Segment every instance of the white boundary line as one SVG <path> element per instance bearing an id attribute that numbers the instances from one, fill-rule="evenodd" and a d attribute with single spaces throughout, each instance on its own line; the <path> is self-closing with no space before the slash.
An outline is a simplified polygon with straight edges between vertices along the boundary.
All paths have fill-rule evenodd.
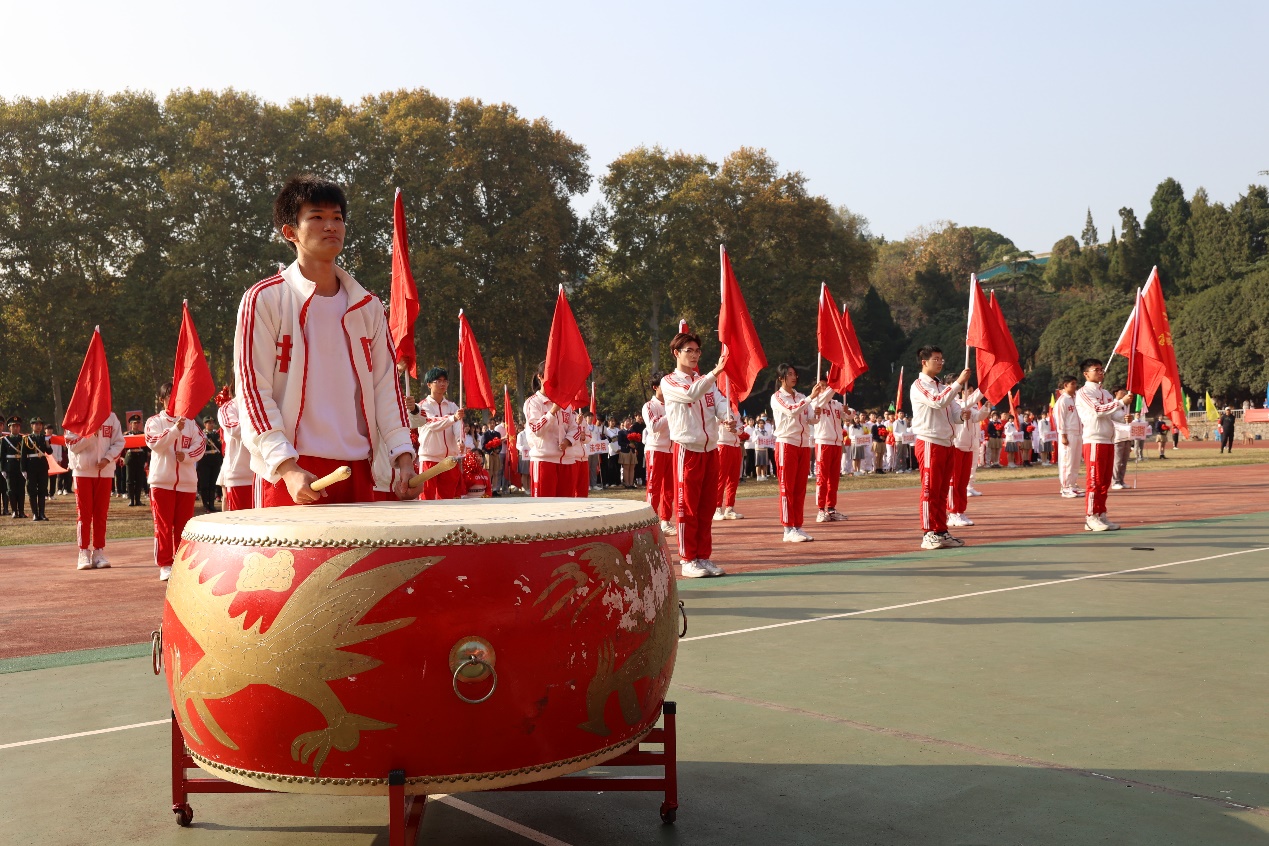
<path id="1" fill-rule="evenodd" d="M 1268 546 L 1210 556 L 1127 569 L 1111 572 L 1097 573 L 1074 577 L 961 594 L 912 602 L 817 617 L 683 638 L 681 643 L 782 628 L 786 627 L 926 605 L 961 599 L 1109 577 L 1158 569 L 1177 565 L 1203 562 L 1256 552 L 1269 552 Z"/>
<path id="2" fill-rule="evenodd" d="M 137 728 L 154 726 L 162 724 L 170 724 L 171 717 L 164 719 L 89 731 L 61 735 L 4 744 L 0 745 L 0 750 L 27 746 L 69 739 L 110 733 Z"/>

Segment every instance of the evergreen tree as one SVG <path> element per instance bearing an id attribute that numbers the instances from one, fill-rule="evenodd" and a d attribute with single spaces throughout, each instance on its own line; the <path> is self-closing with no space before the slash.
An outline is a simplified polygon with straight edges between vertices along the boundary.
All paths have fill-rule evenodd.
<path id="1" fill-rule="evenodd" d="M 1141 237 L 1147 263 L 1159 266 L 1165 290 L 1174 291 L 1184 284 L 1188 276 L 1193 254 L 1192 236 L 1189 224 L 1191 213 L 1190 205 L 1179 182 L 1169 177 L 1158 185 L 1151 201 L 1151 211 L 1147 214 Z"/>
<path id="2" fill-rule="evenodd" d="M 1091 213 L 1091 207 L 1086 211 L 1086 222 L 1081 237 L 1082 243 L 1084 247 L 1096 246 L 1099 242 L 1098 231 L 1094 223 Z"/>

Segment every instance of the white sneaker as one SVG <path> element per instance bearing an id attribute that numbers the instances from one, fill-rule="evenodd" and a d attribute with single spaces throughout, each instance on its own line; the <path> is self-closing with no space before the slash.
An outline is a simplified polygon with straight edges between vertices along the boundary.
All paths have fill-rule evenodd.
<path id="1" fill-rule="evenodd" d="M 697 563 L 705 568 L 710 576 L 721 576 L 725 575 L 725 571 L 718 565 L 710 559 L 700 559 Z"/>
<path id="2" fill-rule="evenodd" d="M 1119 524 L 1110 521 L 1107 514 L 1104 513 L 1099 515 L 1101 520 L 1107 527 L 1107 529 L 1112 531 L 1121 529 Z"/>
<path id="3" fill-rule="evenodd" d="M 732 520 L 744 519 L 743 515 L 735 511 L 734 508 L 729 507 L 725 510 L 724 515 L 725 519 Z"/>
<path id="4" fill-rule="evenodd" d="M 835 509 L 830 509 L 826 512 L 830 521 L 844 521 L 848 519 L 848 515 L 840 512 Z"/>
<path id="5" fill-rule="evenodd" d="M 677 536 L 677 531 L 674 525 L 668 521 L 661 521 L 661 528 L 664 535 L 669 536 Z"/>
<path id="6" fill-rule="evenodd" d="M 172 565 L 165 565 L 159 568 L 159 580 L 164 582 L 169 580 L 172 570 Z"/>
<path id="7" fill-rule="evenodd" d="M 983 494 L 972 487 L 968 487 L 966 491 L 968 497 L 978 497 Z"/>
<path id="8" fill-rule="evenodd" d="M 798 543 L 801 542 L 809 542 L 814 540 L 813 537 L 804 532 L 801 528 L 797 527 L 789 529 L 789 534 L 786 539 L 790 542 Z"/>
<path id="9" fill-rule="evenodd" d="M 819 523 L 827 522 L 831 519 L 828 515 L 826 511 L 822 510 L 818 510 L 816 518 L 816 522 Z"/>
<path id="10" fill-rule="evenodd" d="M 1088 515 L 1086 518 L 1085 531 L 1102 532 L 1108 531 L 1109 527 L 1102 521 L 1098 515 Z"/>
<path id="11" fill-rule="evenodd" d="M 782 542 L 791 542 L 791 537 L 792 527 L 784 527 Z"/>
<path id="12" fill-rule="evenodd" d="M 714 521 L 720 521 L 725 519 L 724 513 L 721 508 L 716 508 L 715 512 L 712 519 Z"/>
<path id="13" fill-rule="evenodd" d="M 1109 489 L 1117 491 L 1126 489 L 1124 485 L 1120 483 L 1116 483 L 1111 486 L 1112 487 Z"/>
<path id="14" fill-rule="evenodd" d="M 89 570 L 93 569 L 90 550 L 84 549 L 80 549 L 78 553 L 77 570 Z"/>
<path id="15" fill-rule="evenodd" d="M 959 516 L 962 523 L 962 526 L 967 527 L 974 526 L 975 522 L 964 514 L 962 512 Z"/>
<path id="16" fill-rule="evenodd" d="M 709 571 L 698 561 L 681 561 L 681 573 L 684 578 L 703 578 L 711 575 Z"/>
<path id="17" fill-rule="evenodd" d="M 95 569 L 105 569 L 111 566 L 102 549 L 94 549 L 91 554 L 92 567 Z"/>
<path id="18" fill-rule="evenodd" d="M 1066 498 L 1076 498 L 1080 495 L 1070 488 L 1061 490 L 1061 497 Z"/>
<path id="19" fill-rule="evenodd" d="M 921 544 L 921 549 L 926 550 L 934 550 L 942 548 L 942 540 L 941 536 L 933 532 L 926 532 L 923 536 Z"/>
<path id="20" fill-rule="evenodd" d="M 955 548 L 962 547 L 965 545 L 963 541 L 953 536 L 948 532 L 944 532 L 939 536 L 941 548 Z"/>
<path id="21" fill-rule="evenodd" d="M 963 527 L 965 524 L 961 520 L 959 515 L 955 513 L 949 513 L 947 517 L 947 525 L 950 527 Z"/>

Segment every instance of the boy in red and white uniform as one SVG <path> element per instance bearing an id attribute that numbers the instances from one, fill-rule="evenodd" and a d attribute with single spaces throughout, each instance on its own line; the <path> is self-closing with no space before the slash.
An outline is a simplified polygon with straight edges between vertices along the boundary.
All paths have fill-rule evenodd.
<path id="1" fill-rule="evenodd" d="M 836 507 L 840 478 L 842 470 L 843 428 L 845 409 L 842 403 L 833 398 L 831 391 L 826 391 L 828 398 L 821 406 L 813 427 L 813 436 L 816 454 L 816 486 L 817 522 L 839 521 L 847 519 L 847 515 L 837 511 Z"/>
<path id="2" fill-rule="evenodd" d="M 568 435 L 568 445 L 562 449 L 561 464 L 561 476 L 557 495 L 578 498 L 588 498 L 589 461 L 587 450 L 590 434 L 583 412 L 576 408 L 563 410 L 561 420 Z"/>
<path id="3" fill-rule="evenodd" d="M 186 524 L 193 515 L 198 486 L 197 463 L 205 450 L 206 442 L 203 432 L 195 421 L 169 415 L 164 408 L 172 388 L 171 382 L 160 386 L 158 398 L 161 411 L 145 423 L 146 446 L 151 450 L 148 475 L 154 530 L 154 558 L 159 570 L 159 581 L 167 581 L 170 576 L 175 552 Z"/>
<path id="4" fill-rule="evenodd" d="M 1125 420 L 1131 396 L 1121 391 L 1114 395 L 1102 388 L 1104 373 L 1103 363 L 1096 359 L 1086 359 L 1081 364 L 1081 370 L 1086 380 L 1086 384 L 1075 393 L 1075 399 L 1082 427 L 1083 443 L 1083 456 L 1086 467 L 1086 530 L 1097 532 L 1120 529 L 1119 525 L 1109 521 L 1106 512 L 1106 501 L 1113 474 L 1115 431 L 1114 424 Z"/>
<path id="5" fill-rule="evenodd" d="M 719 423 L 730 416 L 727 407 L 717 401 L 716 378 L 726 363 L 727 355 L 725 349 L 713 370 L 703 375 L 697 371 L 701 350 L 699 336 L 689 333 L 678 333 L 670 344 L 676 361 L 676 370 L 662 378 L 661 391 L 669 426 L 673 457 L 678 548 L 684 577 L 693 578 L 724 575 L 724 570 L 709 559 L 712 552 L 712 523 L 710 513 L 716 501 L 719 469 L 717 446 Z"/>
<path id="6" fill-rule="evenodd" d="M 653 395 L 643 407 L 642 414 L 646 425 L 644 447 L 645 470 L 647 486 L 647 502 L 660 519 L 663 533 L 674 537 L 677 533 L 672 520 L 674 513 L 674 481 L 669 423 L 661 387 L 661 381 L 665 374 L 658 371 L 651 376 Z"/>
<path id="7" fill-rule="evenodd" d="M 262 506 L 375 501 L 372 457 L 382 450 L 396 495 L 403 499 L 416 499 L 422 488 L 408 486 L 414 472 L 414 453 L 382 303 L 335 263 L 344 243 L 347 200 L 341 187 L 309 175 L 290 179 L 274 201 L 274 225 L 297 252 L 297 260 L 278 274 L 251 287 L 241 300 L 235 337 L 236 393 L 241 403 L 241 438 L 251 456 L 251 468 L 262 480 Z M 350 466 L 353 476 L 318 493 L 310 483 L 344 465 Z"/>
<path id="8" fill-rule="evenodd" d="M 809 397 L 796 392 L 797 369 L 786 362 L 777 368 L 777 380 L 780 386 L 770 399 L 775 429 L 777 468 L 784 542 L 806 542 L 814 539 L 802 530 L 807 480 L 809 476 L 814 424 L 828 387 L 822 382 L 815 385 Z"/>
<path id="9" fill-rule="evenodd" d="M 85 435 L 66 430 L 64 434 L 68 451 L 68 460 L 74 483 L 77 518 L 76 530 L 79 550 L 77 568 L 81 570 L 109 568 L 110 564 L 104 554 L 107 518 L 116 460 L 122 453 L 125 441 L 117 416 L 112 411 L 96 432 Z"/>
<path id="10" fill-rule="evenodd" d="M 444 368 L 432 367 L 423 375 L 430 394 L 417 405 L 418 413 L 424 420 L 417 430 L 419 439 L 420 472 L 426 471 L 447 458 L 459 459 L 465 451 L 463 424 L 463 410 L 446 398 L 448 386 L 448 374 Z M 420 499 L 427 500 L 457 499 L 463 495 L 465 488 L 460 467 L 456 465 L 449 470 L 425 481 Z"/>
<path id="11" fill-rule="evenodd" d="M 715 403 L 723 406 L 727 413 L 724 420 L 731 423 L 731 427 L 723 426 L 719 428 L 718 437 L 719 472 L 718 491 L 714 520 L 730 520 L 743 519 L 743 515 L 734 509 L 738 485 L 743 466 L 743 448 L 736 429 L 740 428 L 733 409 L 728 398 L 716 387 Z"/>
<path id="12" fill-rule="evenodd" d="M 571 476 L 565 474 L 562 462 L 567 430 L 566 413 L 542 392 L 541 385 L 544 378 L 545 362 L 541 362 L 535 377 L 539 389 L 525 400 L 523 407 L 525 422 L 524 432 L 528 443 L 528 456 L 530 464 L 530 490 L 533 497 L 571 496 Z"/>
<path id="13" fill-rule="evenodd" d="M 916 437 L 914 449 L 921 475 L 921 518 L 923 534 L 921 549 L 953 548 L 965 545 L 947 531 L 947 493 L 955 458 L 955 422 L 961 419 L 961 408 L 955 399 L 969 379 L 970 372 L 967 367 L 954 382 L 944 386 L 937 380 L 945 362 L 940 347 L 924 346 L 918 352 L 922 370 L 910 388 L 912 412 L 912 429 Z"/>
<path id="14" fill-rule="evenodd" d="M 223 511 L 232 511 L 255 508 L 256 478 L 250 467 L 250 455 L 242 444 L 238 403 L 226 385 L 216 399 L 218 406 L 217 416 L 222 433 L 224 455 L 217 483 L 224 491 Z"/>
<path id="15" fill-rule="evenodd" d="M 977 444 L 981 431 L 981 424 L 991 410 L 985 405 L 980 403 L 981 393 L 977 390 L 964 399 L 961 415 L 955 426 L 953 464 L 948 496 L 948 509 L 947 526 L 952 527 L 972 527 L 975 523 L 965 515 Z"/>
<path id="16" fill-rule="evenodd" d="M 1064 376 L 1059 383 L 1059 391 L 1053 413 L 1058 438 L 1057 443 L 1060 495 L 1065 498 L 1076 498 L 1082 493 L 1078 488 L 1078 473 L 1082 450 L 1082 425 L 1076 402 L 1075 395 L 1078 384 L 1074 376 Z"/>

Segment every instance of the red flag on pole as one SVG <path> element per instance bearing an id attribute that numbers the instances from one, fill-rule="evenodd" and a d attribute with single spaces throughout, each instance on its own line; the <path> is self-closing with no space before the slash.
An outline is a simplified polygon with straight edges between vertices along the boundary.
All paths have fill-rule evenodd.
<path id="1" fill-rule="evenodd" d="M 504 384 L 504 408 L 503 412 L 505 431 L 504 439 L 507 449 L 504 467 L 504 475 L 509 485 L 520 487 L 520 476 L 518 468 L 519 460 L 517 442 L 517 433 L 514 414 L 510 401 L 509 388 Z"/>
<path id="2" fill-rule="evenodd" d="M 899 376 L 896 397 L 894 405 L 896 413 L 903 410 L 904 376 L 904 366 L 901 365 L 901 368 Z"/>
<path id="3" fill-rule="evenodd" d="M 848 315 L 844 311 L 839 314 L 836 304 L 826 285 L 822 283 L 817 322 L 817 339 L 819 351 L 824 359 L 830 362 L 827 379 L 829 386 L 833 391 L 844 394 L 850 391 L 858 377 L 868 370 Z"/>
<path id="4" fill-rule="evenodd" d="M 165 409 L 169 415 L 180 418 L 195 418 L 216 393 L 216 387 L 186 300 L 182 306 L 182 321 L 179 334 L 171 392 Z"/>
<path id="5" fill-rule="evenodd" d="M 972 310 L 967 343 L 978 351 L 977 358 L 978 386 L 990 404 L 995 405 L 1024 377 L 1018 361 L 1018 354 L 1002 312 L 993 293 L 984 301 L 979 289 Z"/>
<path id="6" fill-rule="evenodd" d="M 494 412 L 496 407 L 488 374 L 476 340 L 462 309 L 459 311 L 459 335 L 458 360 L 462 373 L 465 407 L 472 409 L 482 409 Z"/>
<path id="7" fill-rule="evenodd" d="M 563 285 L 560 285 L 548 343 L 542 392 L 554 403 L 562 408 L 573 407 L 580 392 L 584 392 L 586 382 L 593 369 L 585 344 L 564 293 Z"/>
<path id="8" fill-rule="evenodd" d="M 596 384 L 593 379 L 591 382 L 590 407 L 590 412 L 593 418 L 597 415 L 597 399 Z"/>
<path id="9" fill-rule="evenodd" d="M 1135 392 L 1144 395 L 1148 404 L 1161 386 L 1163 390 L 1163 411 L 1186 438 L 1190 435 L 1184 405 L 1184 397 L 1164 299 L 1157 267 L 1152 270 L 1146 285 L 1140 292 L 1140 297 L 1114 351 L 1118 354 L 1127 355 L 1131 353 L 1131 340 L 1125 336 L 1131 335 L 1138 338 L 1139 348 L 1144 333 L 1148 332 L 1154 343 L 1146 339 L 1146 351 L 1138 350 L 1135 358 L 1144 366 L 1139 383 L 1148 390 Z M 1134 321 L 1138 311 L 1146 316 L 1146 321 Z M 1150 351 L 1157 351 L 1158 359 L 1151 358 Z"/>
<path id="10" fill-rule="evenodd" d="M 95 327 L 78 379 L 62 423 L 63 430 L 84 436 L 94 435 L 110 414 L 112 402 L 111 388 L 107 362 L 99 327 Z"/>
<path id="11" fill-rule="evenodd" d="M 728 377 L 729 383 L 735 391 L 729 398 L 735 403 L 739 403 L 749 396 L 757 375 L 767 365 L 767 361 L 729 260 L 725 247 L 720 245 L 721 275 L 721 301 L 718 328 L 720 342 L 729 354 L 723 371 Z"/>
<path id="12" fill-rule="evenodd" d="M 414 341 L 414 329 L 419 310 L 418 292 L 410 265 L 407 229 L 401 190 L 397 189 L 395 197 L 392 249 L 392 266 L 389 320 L 389 328 L 396 360 L 405 364 L 411 376 L 418 378 L 416 351 Z"/>

